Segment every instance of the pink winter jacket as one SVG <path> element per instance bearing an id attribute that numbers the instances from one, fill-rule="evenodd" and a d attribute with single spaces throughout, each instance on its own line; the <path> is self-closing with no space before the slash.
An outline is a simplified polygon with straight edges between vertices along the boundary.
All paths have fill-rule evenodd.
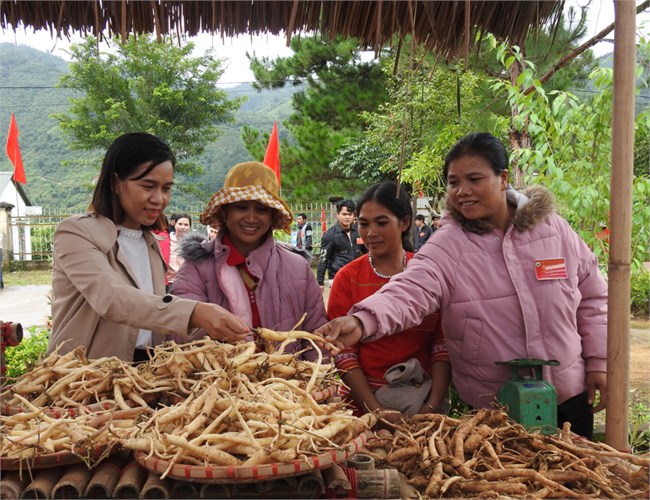
<path id="1" fill-rule="evenodd" d="M 306 312 L 305 320 L 297 329 L 311 332 L 328 321 L 321 291 L 307 258 L 276 242 L 270 235 L 261 246 L 250 253 L 246 263 L 248 270 L 259 279 L 255 293 L 262 326 L 277 331 L 288 331 L 295 327 Z M 181 246 L 181 254 L 185 261 L 178 272 L 172 288 L 172 295 L 220 305 L 239 316 L 251 327 L 252 322 L 248 292 L 237 269 L 225 264 L 230 250 L 222 241 L 224 231 L 219 231 L 218 236 L 209 242 L 199 236 L 186 236 Z M 286 353 L 307 349 L 302 358 L 312 361 L 318 357 L 310 342 L 302 340 L 289 344 Z M 323 357 L 329 361 L 329 355 L 324 351 Z"/>
<path id="2" fill-rule="evenodd" d="M 363 322 L 365 339 L 371 340 L 418 324 L 422 317 L 441 310 L 452 370 L 453 381 L 462 399 L 475 408 L 491 406 L 501 385 L 511 376 L 511 368 L 495 365 L 495 361 L 505 361 L 517 358 L 557 359 L 561 365 L 544 368 L 544 378 L 557 388 L 558 404 L 585 391 L 585 374 L 589 371 L 606 371 L 606 354 L 607 286 L 598 269 L 595 256 L 564 219 L 554 213 L 551 195 L 544 187 L 534 185 L 525 192 L 512 223 L 505 233 L 485 226 L 484 221 L 469 221 L 453 210 L 443 218 L 441 226 L 409 263 L 405 271 L 397 275 L 377 293 L 354 306 L 350 311 Z M 550 259 L 565 259 L 568 278 L 537 280 L 536 268 Z"/>

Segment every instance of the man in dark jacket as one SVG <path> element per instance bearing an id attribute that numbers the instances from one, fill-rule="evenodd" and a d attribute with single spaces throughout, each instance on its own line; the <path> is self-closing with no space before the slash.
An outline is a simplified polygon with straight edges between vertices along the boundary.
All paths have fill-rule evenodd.
<path id="1" fill-rule="evenodd" d="M 306 250 L 309 252 L 313 251 L 312 234 L 313 232 L 311 224 L 307 222 L 307 217 L 305 213 L 301 213 L 296 216 L 297 228 L 297 235 L 296 244 L 297 248 Z"/>
<path id="2" fill-rule="evenodd" d="M 421 214 L 415 215 L 414 240 L 414 249 L 416 253 L 422 246 L 426 242 L 433 232 L 431 228 L 425 224 L 425 217 Z"/>
<path id="3" fill-rule="evenodd" d="M 341 200 L 336 205 L 338 223 L 325 232 L 322 238 L 317 273 L 317 280 L 322 289 L 325 283 L 325 274 L 327 270 L 329 280 L 334 279 L 335 273 L 349 262 L 362 255 L 362 242 L 356 229 L 352 224 L 354 216 L 355 206 L 353 200 Z"/>

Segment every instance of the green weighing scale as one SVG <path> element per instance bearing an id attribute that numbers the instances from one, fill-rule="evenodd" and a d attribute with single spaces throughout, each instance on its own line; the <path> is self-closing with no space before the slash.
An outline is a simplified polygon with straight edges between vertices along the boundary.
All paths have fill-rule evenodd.
<path id="1" fill-rule="evenodd" d="M 512 376 L 510 380 L 506 381 L 497 394 L 498 401 L 507 408 L 508 416 L 528 429 L 539 428 L 543 434 L 554 434 L 557 430 L 557 394 L 553 385 L 543 380 L 542 369 L 544 365 L 557 366 L 561 363 L 556 360 L 544 360 L 529 358 L 519 358 L 508 361 L 495 362 L 499 365 L 512 366 Z M 519 372 L 527 368 L 531 375 L 523 376 Z"/>

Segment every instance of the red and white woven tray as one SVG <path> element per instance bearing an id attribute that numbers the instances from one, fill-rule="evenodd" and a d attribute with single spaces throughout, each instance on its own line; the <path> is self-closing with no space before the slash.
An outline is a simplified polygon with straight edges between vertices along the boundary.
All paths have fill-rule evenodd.
<path id="1" fill-rule="evenodd" d="M 111 453 L 108 445 L 99 445 L 94 447 L 80 449 L 75 452 L 68 451 L 64 451 L 48 454 L 36 454 L 32 456 L 20 458 L 14 458 L 0 457 L 0 469 L 5 470 L 21 470 L 40 469 L 64 466 L 70 464 L 79 463 L 85 461 L 92 464 Z"/>
<path id="2" fill-rule="evenodd" d="M 249 466 L 200 466 L 181 464 L 173 464 L 166 477 L 187 481 L 210 483 L 236 483 L 261 481 L 302 474 L 328 467 L 335 463 L 341 462 L 354 455 L 364 446 L 367 436 L 365 432 L 338 450 L 334 450 L 302 460 L 295 460 L 289 463 L 278 463 Z M 146 468 L 162 475 L 169 467 L 169 462 L 154 457 L 148 458 L 146 453 L 137 450 L 135 456 L 136 460 Z"/>

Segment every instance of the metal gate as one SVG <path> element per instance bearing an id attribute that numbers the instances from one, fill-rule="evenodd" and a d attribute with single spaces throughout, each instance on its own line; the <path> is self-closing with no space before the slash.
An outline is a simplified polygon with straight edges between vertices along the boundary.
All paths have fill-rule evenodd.
<path id="1" fill-rule="evenodd" d="M 23 215 L 9 215 L 7 233 L 11 240 L 4 243 L 9 248 L 14 248 L 10 260 L 19 261 L 52 260 L 52 248 L 54 232 L 58 223 L 71 215 L 84 213 L 86 209 L 70 209 L 29 207 L 39 212 Z M 290 204 L 293 215 L 304 213 L 312 226 L 313 232 L 313 244 L 315 251 L 319 248 L 323 233 L 328 228 L 336 221 L 333 205 L 326 203 L 313 203 L 309 204 Z M 186 213 L 192 217 L 194 230 L 206 232 L 206 228 L 199 224 L 199 216 L 203 207 L 175 207 L 171 210 L 167 209 L 167 213 Z M 278 238 L 289 240 L 289 235 L 278 235 Z"/>

